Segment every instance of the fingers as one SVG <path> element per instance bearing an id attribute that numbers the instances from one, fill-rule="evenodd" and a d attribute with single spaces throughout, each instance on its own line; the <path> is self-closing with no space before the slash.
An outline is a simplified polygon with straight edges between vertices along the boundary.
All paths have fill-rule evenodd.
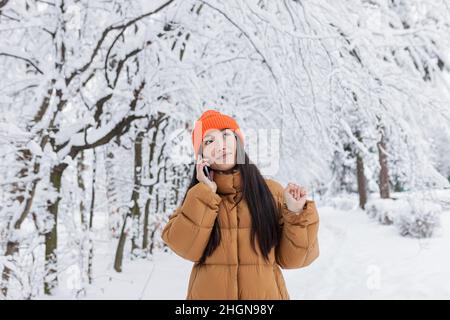
<path id="1" fill-rule="evenodd" d="M 299 200 L 307 195 L 307 191 L 305 187 L 301 187 L 298 185 L 294 183 L 289 182 L 287 188 L 286 186 L 286 191 L 290 193 L 295 199 L 295 200 Z"/>
<path id="2" fill-rule="evenodd" d="M 287 188 L 286 186 L 286 191 L 296 200 L 297 200 L 296 189 L 295 185 L 291 183 L 288 183 Z"/>
<path id="3" fill-rule="evenodd" d="M 200 169 L 204 169 L 202 168 L 206 165 L 210 166 L 210 160 L 205 158 L 201 159 L 197 162 L 197 168 Z"/>
<path id="4" fill-rule="evenodd" d="M 306 188 L 302 187 L 300 189 L 301 193 L 301 197 L 303 197 L 307 195 L 307 191 Z"/>
<path id="5" fill-rule="evenodd" d="M 206 166 L 210 166 L 210 160 L 205 158 L 201 158 L 203 159 L 199 159 L 196 165 L 197 167 L 197 178 L 199 181 L 204 180 L 205 177 L 206 179 L 203 168 Z"/>

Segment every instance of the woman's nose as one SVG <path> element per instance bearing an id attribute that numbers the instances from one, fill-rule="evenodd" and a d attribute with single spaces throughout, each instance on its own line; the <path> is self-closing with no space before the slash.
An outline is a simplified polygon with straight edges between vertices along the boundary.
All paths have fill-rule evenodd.
<path id="1" fill-rule="evenodd" d="M 225 153 L 227 148 L 226 147 L 222 140 L 221 142 L 219 138 L 217 142 L 216 140 L 216 144 L 214 150 L 214 155 L 215 157 L 220 156 L 220 155 Z"/>
<path id="2" fill-rule="evenodd" d="M 222 150 L 225 147 L 223 139 L 219 138 L 220 139 L 216 139 L 215 149 L 218 151 Z"/>

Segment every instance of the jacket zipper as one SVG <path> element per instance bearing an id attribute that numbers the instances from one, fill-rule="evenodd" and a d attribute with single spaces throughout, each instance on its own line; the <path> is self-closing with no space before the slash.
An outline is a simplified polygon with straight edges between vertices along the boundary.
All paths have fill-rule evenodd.
<path id="1" fill-rule="evenodd" d="M 238 280 L 239 274 L 239 263 L 240 265 L 239 256 L 239 239 L 238 241 L 239 233 L 239 224 L 237 212 L 237 205 L 236 207 L 236 245 L 237 261 L 236 280 L 236 299 L 239 299 L 239 284 Z M 223 204 L 226 210 L 228 216 L 230 219 L 230 213 L 228 207 L 224 201 Z"/>
<path id="2" fill-rule="evenodd" d="M 237 298 L 239 301 L 239 267 L 240 263 L 239 250 L 239 217 L 238 219 L 237 205 L 236 208 L 236 244 L 237 262 L 236 280 L 237 290 Z"/>

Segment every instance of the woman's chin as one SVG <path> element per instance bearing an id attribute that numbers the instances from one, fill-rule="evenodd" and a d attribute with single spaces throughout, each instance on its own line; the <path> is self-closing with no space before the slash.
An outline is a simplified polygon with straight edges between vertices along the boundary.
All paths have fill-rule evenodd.
<path id="1" fill-rule="evenodd" d="M 212 166 L 211 166 L 213 170 L 220 171 L 226 171 L 230 170 L 234 168 L 236 164 L 224 164 L 216 163 Z"/>

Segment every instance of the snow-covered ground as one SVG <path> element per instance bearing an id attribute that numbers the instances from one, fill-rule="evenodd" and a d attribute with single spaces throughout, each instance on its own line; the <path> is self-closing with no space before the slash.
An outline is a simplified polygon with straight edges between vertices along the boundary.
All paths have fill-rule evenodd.
<path id="1" fill-rule="evenodd" d="M 394 226 L 381 225 L 372 220 L 360 209 L 338 210 L 330 206 L 318 206 L 321 221 L 319 237 L 321 252 L 320 257 L 308 268 L 293 270 L 283 270 L 287 286 L 292 299 L 450 299 L 450 210 L 446 209 L 442 215 L 442 226 L 434 237 L 429 239 L 416 239 L 401 237 Z M 124 259 L 123 273 L 119 274 L 112 269 L 115 248 L 105 239 L 100 238 L 107 233 L 98 229 L 97 236 L 94 275 L 94 284 L 88 288 L 85 298 L 92 299 L 184 299 L 192 263 L 181 258 L 171 252 L 157 252 L 151 260 L 134 260 Z M 53 297 L 60 299 L 73 298 L 73 269 L 69 275 L 61 276 L 59 292 Z"/>

